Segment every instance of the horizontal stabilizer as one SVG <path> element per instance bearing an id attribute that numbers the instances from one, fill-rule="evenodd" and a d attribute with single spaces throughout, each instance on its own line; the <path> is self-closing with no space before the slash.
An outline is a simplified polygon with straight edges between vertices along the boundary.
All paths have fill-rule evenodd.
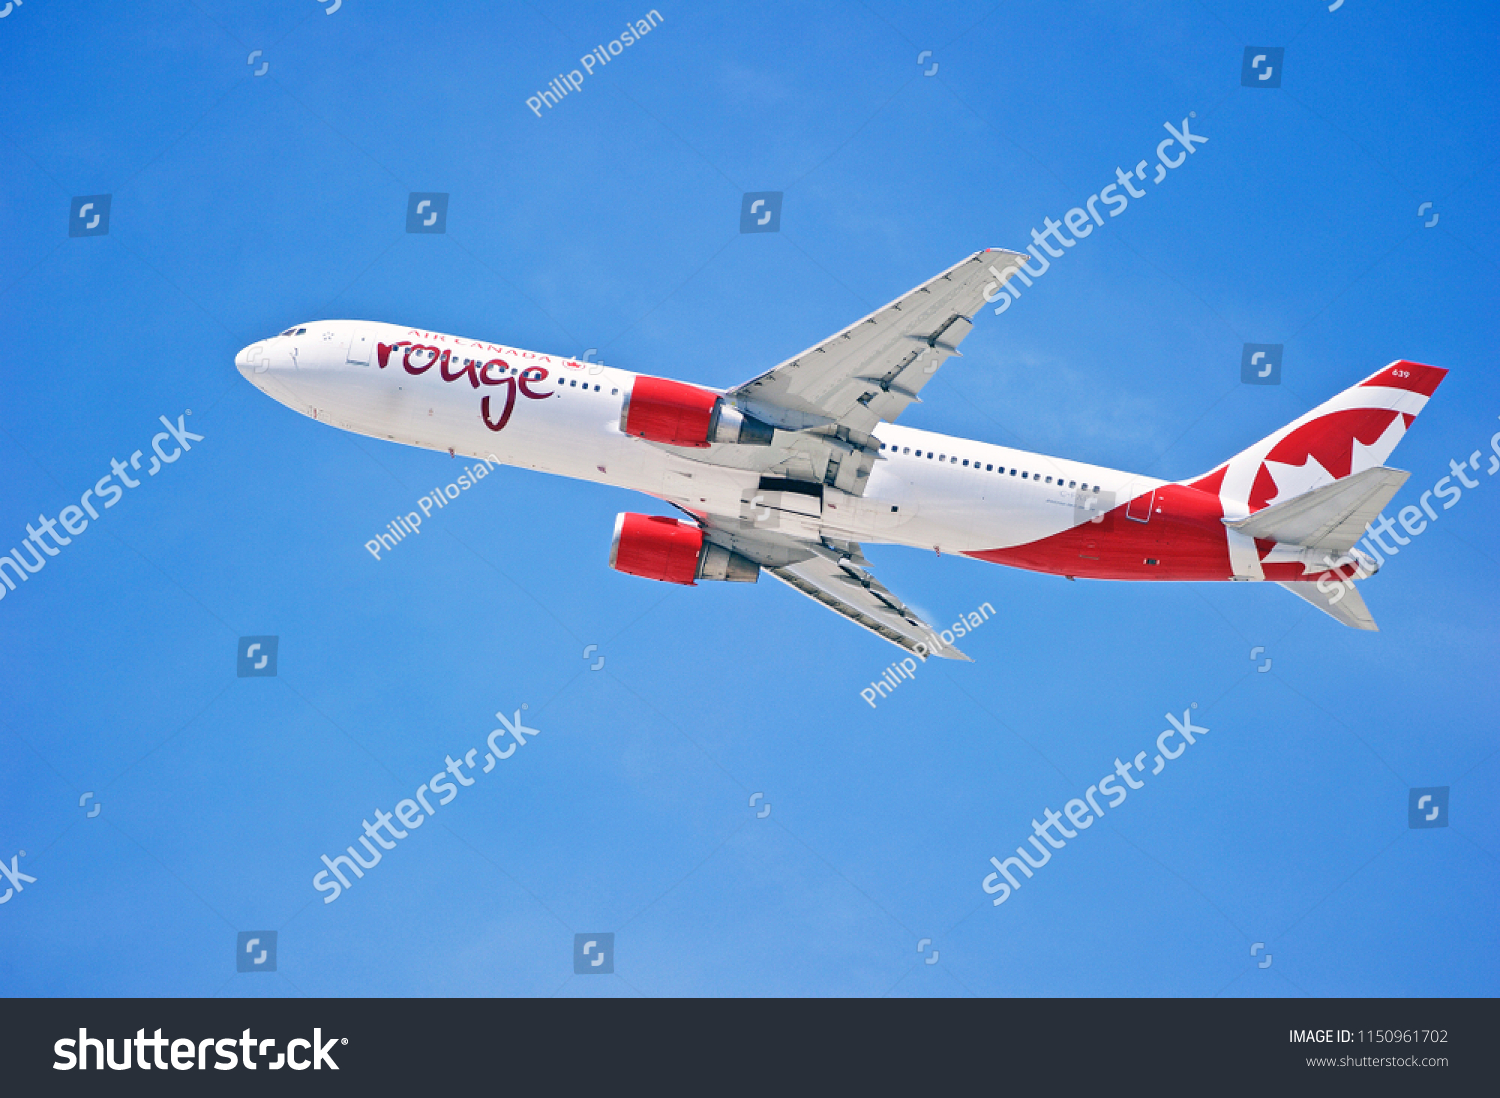
<path id="1" fill-rule="evenodd" d="M 1353 628 L 1368 631 L 1378 631 L 1378 627 L 1358 591 L 1351 582 L 1340 584 L 1336 591 L 1342 591 L 1342 595 L 1335 601 L 1318 589 L 1317 583 L 1302 581 L 1298 582 L 1280 582 L 1279 585 L 1323 611 L 1342 623 Z"/>
<path id="2" fill-rule="evenodd" d="M 1335 556 L 1347 553 L 1409 477 L 1410 473 L 1380 466 L 1376 466 L 1281 502 L 1275 503 L 1244 518 L 1224 521 L 1227 526 L 1250 537 L 1322 550 Z"/>

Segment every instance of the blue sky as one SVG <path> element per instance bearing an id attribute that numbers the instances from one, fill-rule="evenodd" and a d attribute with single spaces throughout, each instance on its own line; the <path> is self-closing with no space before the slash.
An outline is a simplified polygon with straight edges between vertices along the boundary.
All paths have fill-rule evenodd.
<path id="1" fill-rule="evenodd" d="M 892 547 L 868 553 L 885 584 L 942 622 L 990 601 L 998 614 L 964 643 L 975 663 L 927 665 L 874 711 L 858 695 L 897 652 L 777 583 L 673 588 L 610 572 L 605 557 L 616 512 L 663 509 L 644 497 L 507 468 L 481 482 L 378 564 L 362 544 L 458 467 L 448 457 L 355 437 L 302 418 L 250 388 L 231 364 L 242 345 L 315 317 L 381 319 L 720 386 L 750 378 L 984 246 L 1013 247 L 1143 158 L 1191 111 L 1206 143 L 1163 184 L 1071 251 L 1003 317 L 986 314 L 904 423 L 1174 479 L 1201 472 L 1393 359 L 1410 358 L 1452 371 L 1390 462 L 1413 473 L 1392 515 L 1500 430 L 1494 310 L 1500 227 L 1490 200 L 1496 132 L 1493 9 L 1477 3 L 1428 19 L 1390 3 L 1038 3 L 661 5 L 662 24 L 538 119 L 524 100 L 649 9 L 625 4 L 522 6 L 297 0 L 71 7 L 34 0 L 0 22 L 0 312 L 6 397 L 0 408 L 0 549 L 69 503 L 178 416 L 204 440 L 126 496 L 0 605 L 0 859 L 35 878 L 0 908 L 0 990 L 9 995 L 1495 995 L 1500 957 L 1500 769 L 1494 707 L 1499 483 L 1487 476 L 1363 588 L 1381 633 L 1351 632 L 1273 586 L 1078 583 Z M 979 883 L 1039 818 L 1142 749 L 1191 704 L 1208 735 L 994 909 Z M 522 707 L 537 736 L 411 834 L 331 905 L 311 877 L 384 812 Z M 740 234 L 739 201 L 745 191 L 784 191 L 780 233 Z M 1240 383 L 1243 343 L 1284 344 L 1282 385 Z M 404 232 L 411 191 L 450 193 L 446 234 Z M 276 931 L 277 971 L 236 973 L 236 934 Z M 573 975 L 577 934 L 614 933 L 613 975 Z M 1240 86 L 1245 47 L 1285 48 L 1280 88 Z M 276 677 L 236 676 L 239 637 L 279 637 Z M 1408 827 L 1412 787 L 1449 787 L 1450 827 Z M 71 199 L 111 194 L 108 235 L 69 237 Z"/>

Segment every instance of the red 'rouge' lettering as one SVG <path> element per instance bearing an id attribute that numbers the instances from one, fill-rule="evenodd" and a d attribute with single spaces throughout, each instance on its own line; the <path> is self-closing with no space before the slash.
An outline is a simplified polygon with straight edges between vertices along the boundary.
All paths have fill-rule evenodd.
<path id="1" fill-rule="evenodd" d="M 477 360 L 468 360 L 466 365 L 459 365 L 462 360 L 456 355 L 452 357 L 452 365 L 457 368 L 450 371 L 449 356 L 445 352 L 440 373 L 442 378 L 445 382 L 457 381 L 467 376 L 473 388 L 478 389 L 480 385 L 480 381 L 476 374 L 479 364 Z"/>
<path id="2" fill-rule="evenodd" d="M 388 346 L 383 344 L 379 345 L 379 356 L 378 360 L 381 368 L 384 368 L 388 364 L 390 353 L 401 350 L 405 348 L 409 349 L 405 352 L 409 354 L 410 341 L 401 341 Z"/>
<path id="3" fill-rule="evenodd" d="M 498 432 L 507 426 L 515 408 L 517 390 L 531 400 L 547 399 L 551 393 L 533 391 L 530 386 L 548 379 L 548 370 L 540 366 L 529 366 L 518 376 L 507 376 L 506 371 L 512 368 L 503 359 L 495 358 L 481 364 L 478 359 L 471 359 L 461 365 L 458 357 L 451 351 L 434 346 L 402 341 L 389 345 L 378 343 L 378 360 L 382 369 L 386 366 L 393 351 L 403 350 L 402 365 L 411 375 L 421 375 L 438 364 L 440 376 L 445 383 L 467 379 L 475 390 L 483 386 L 501 386 L 505 388 L 505 403 L 497 419 L 492 417 L 491 398 L 488 394 L 481 399 L 481 416 L 488 429 Z M 425 356 L 425 361 L 412 362 L 414 351 Z"/>
<path id="4" fill-rule="evenodd" d="M 432 367 L 438 360 L 440 353 L 438 347 L 414 344 L 407 347 L 403 359 L 403 365 L 407 372 L 413 375 L 420 375 Z M 414 351 L 429 352 L 430 356 L 424 365 L 417 366 L 412 363 L 411 356 Z M 446 362 L 447 352 L 443 351 L 442 357 Z"/>
<path id="5" fill-rule="evenodd" d="M 506 388 L 505 407 L 497 423 L 492 421 L 490 411 L 491 398 L 488 394 L 481 399 L 481 412 L 484 423 L 490 430 L 498 432 L 506 427 L 514 408 L 516 396 L 516 386 L 514 378 L 506 377 L 499 383 Z"/>
<path id="6" fill-rule="evenodd" d="M 528 383 L 544 381 L 548 375 L 548 371 L 542 367 L 529 367 L 520 374 L 519 382 L 522 393 L 530 399 L 545 399 L 551 394 L 532 392 Z"/>

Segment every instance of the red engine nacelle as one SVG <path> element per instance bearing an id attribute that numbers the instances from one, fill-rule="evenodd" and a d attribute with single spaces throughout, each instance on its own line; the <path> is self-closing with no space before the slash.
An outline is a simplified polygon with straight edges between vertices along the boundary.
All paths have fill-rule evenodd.
<path id="1" fill-rule="evenodd" d="M 670 518 L 622 512 L 617 518 L 610 554 L 610 566 L 619 571 L 651 579 L 689 585 L 694 583 L 702 550 L 703 532 L 697 525 Z"/>
<path id="2" fill-rule="evenodd" d="M 621 572 L 655 580 L 690 585 L 697 579 L 755 582 L 759 574 L 759 564 L 717 544 L 705 544 L 703 530 L 695 524 L 666 517 L 621 512 L 617 517 L 609 559 L 611 567 Z"/>
<path id="3" fill-rule="evenodd" d="M 721 398 L 716 394 L 701 388 L 672 380 L 641 375 L 636 377 L 622 407 L 620 426 L 624 433 L 653 442 L 706 449 L 717 427 Z"/>

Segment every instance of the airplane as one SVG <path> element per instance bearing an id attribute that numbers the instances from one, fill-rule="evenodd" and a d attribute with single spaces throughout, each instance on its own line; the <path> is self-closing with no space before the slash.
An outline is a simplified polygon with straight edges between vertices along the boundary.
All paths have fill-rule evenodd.
<path id="1" fill-rule="evenodd" d="M 1379 567 L 1354 544 L 1410 475 L 1382 465 L 1448 371 L 1399 359 L 1205 473 L 1175 482 L 896 424 L 1028 255 L 998 248 L 978 252 L 822 342 L 733 388 L 722 389 L 385 323 L 349 320 L 310 321 L 243 348 L 234 360 L 239 371 L 265 394 L 317 421 L 370 437 L 640 491 L 677 508 L 686 518 L 626 512 L 616 516 L 608 563 L 620 573 L 687 586 L 702 581 L 754 582 L 763 571 L 917 657 L 969 659 L 875 578 L 861 546 L 896 543 L 1075 579 L 1275 582 L 1352 628 L 1377 629 L 1354 583 Z"/>

